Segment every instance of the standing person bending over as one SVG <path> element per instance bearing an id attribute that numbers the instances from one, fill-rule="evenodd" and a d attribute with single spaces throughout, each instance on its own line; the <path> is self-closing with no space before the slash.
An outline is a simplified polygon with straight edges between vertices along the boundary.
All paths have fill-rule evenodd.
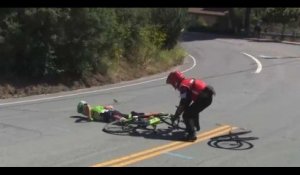
<path id="1" fill-rule="evenodd" d="M 195 128 L 199 131 L 200 130 L 199 119 L 199 113 L 209 106 L 212 102 L 213 95 L 215 95 L 215 92 L 213 88 L 205 83 L 203 80 L 191 78 L 186 78 L 182 72 L 178 71 L 174 71 L 169 74 L 166 81 L 167 84 L 171 84 L 174 88 L 180 92 L 180 96 L 181 100 L 175 114 L 174 118 L 178 118 L 183 112 L 183 119 L 186 126 L 186 130 L 188 134 L 186 139 L 189 141 L 193 141 L 197 140 Z"/>

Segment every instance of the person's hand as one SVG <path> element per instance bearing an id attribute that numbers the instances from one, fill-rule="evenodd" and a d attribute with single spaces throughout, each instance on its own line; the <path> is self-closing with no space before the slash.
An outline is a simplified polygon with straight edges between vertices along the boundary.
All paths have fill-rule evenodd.
<path id="1" fill-rule="evenodd" d="M 113 108 L 113 106 L 111 105 L 105 106 L 106 109 L 112 110 Z"/>
<path id="2" fill-rule="evenodd" d="M 177 114 L 173 115 L 171 119 L 172 123 L 175 123 L 173 122 L 179 119 L 179 115 L 175 115 Z"/>

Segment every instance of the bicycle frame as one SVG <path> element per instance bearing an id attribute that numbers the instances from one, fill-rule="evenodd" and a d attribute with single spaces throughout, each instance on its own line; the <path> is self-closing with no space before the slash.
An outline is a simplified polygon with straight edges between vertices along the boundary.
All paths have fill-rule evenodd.
<path id="1" fill-rule="evenodd" d="M 173 116 L 172 114 L 164 113 L 159 113 L 157 114 L 150 115 L 144 116 L 139 116 L 135 117 L 131 116 L 127 120 L 123 121 L 117 120 L 107 124 L 103 129 L 104 132 L 111 133 L 127 133 L 139 128 L 146 129 L 147 129 L 147 126 L 152 126 L 153 128 L 153 132 L 156 132 L 157 128 L 157 124 L 164 123 L 168 125 L 173 129 L 186 129 L 179 126 L 180 122 L 178 118 L 177 125 L 174 125 L 174 123 Z"/>

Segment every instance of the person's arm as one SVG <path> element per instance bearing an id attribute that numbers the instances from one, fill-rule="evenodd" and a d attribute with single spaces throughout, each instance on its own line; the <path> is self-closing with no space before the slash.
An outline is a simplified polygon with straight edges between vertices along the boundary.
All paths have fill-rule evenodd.
<path id="1" fill-rule="evenodd" d="M 86 114 L 89 120 L 89 121 L 93 121 L 92 115 L 91 106 L 89 105 L 87 105 L 85 109 L 86 109 Z"/>
<path id="2" fill-rule="evenodd" d="M 161 114 L 158 112 L 149 112 L 145 113 L 143 112 L 139 112 L 131 111 L 131 115 L 134 116 L 142 117 L 146 117 L 146 118 L 154 115 Z"/>
<path id="3" fill-rule="evenodd" d="M 145 117 L 149 117 L 150 116 L 160 114 L 160 112 L 149 112 L 147 113 L 143 113 Z"/>
<path id="4" fill-rule="evenodd" d="M 183 86 L 180 90 L 180 99 L 181 97 L 179 104 L 179 105 L 176 110 L 175 115 L 175 117 L 179 117 L 182 113 L 190 104 L 192 100 L 191 95 L 191 93 L 188 88 L 184 87 Z"/>
<path id="5" fill-rule="evenodd" d="M 134 116 L 145 116 L 146 114 L 147 113 L 139 112 L 131 111 L 131 115 Z"/>

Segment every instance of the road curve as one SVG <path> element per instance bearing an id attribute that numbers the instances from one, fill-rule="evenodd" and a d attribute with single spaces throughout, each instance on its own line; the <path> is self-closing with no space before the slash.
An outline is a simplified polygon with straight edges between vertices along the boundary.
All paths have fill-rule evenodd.
<path id="1" fill-rule="evenodd" d="M 146 132 L 136 135 L 125 136 L 113 135 L 102 132 L 104 123 L 96 122 L 84 122 L 76 112 L 76 105 L 79 100 L 85 100 L 92 104 L 112 104 L 119 110 L 126 113 L 133 110 L 146 112 L 155 111 L 173 112 L 178 102 L 178 94 L 172 87 L 164 85 L 167 72 L 143 78 L 137 80 L 70 92 L 13 99 L 0 100 L 0 130 L 0 166 L 91 166 L 130 155 L 168 145 L 167 151 L 148 156 L 144 156 L 129 163 L 120 162 L 127 166 L 299 166 L 300 162 L 299 139 L 299 132 L 300 112 L 298 108 L 300 83 L 299 78 L 300 68 L 299 59 L 291 56 L 300 55 L 299 46 L 276 43 L 255 42 L 239 39 L 224 38 L 214 35 L 191 33 L 185 33 L 182 37 L 181 44 L 192 57 L 187 57 L 183 65 L 173 69 L 187 70 L 194 65 L 193 56 L 196 62 L 195 66 L 184 74 L 188 76 L 202 78 L 215 88 L 217 95 L 209 108 L 202 113 L 200 118 L 201 128 L 199 135 L 204 139 L 196 143 L 188 144 L 174 142 L 171 137 L 160 135 L 154 135 Z M 247 128 L 252 130 L 251 136 L 259 137 L 258 140 L 250 141 L 253 147 L 248 149 L 238 151 L 214 148 L 207 144 L 206 134 L 218 129 L 217 123 L 231 126 Z M 260 73 L 255 73 L 259 64 L 242 53 L 246 53 L 257 59 L 261 65 Z M 259 57 L 261 55 L 275 55 L 279 59 L 267 59 Z M 45 100 L 36 100 L 41 98 L 48 98 Z M 117 103 L 112 102 L 117 99 Z"/>

